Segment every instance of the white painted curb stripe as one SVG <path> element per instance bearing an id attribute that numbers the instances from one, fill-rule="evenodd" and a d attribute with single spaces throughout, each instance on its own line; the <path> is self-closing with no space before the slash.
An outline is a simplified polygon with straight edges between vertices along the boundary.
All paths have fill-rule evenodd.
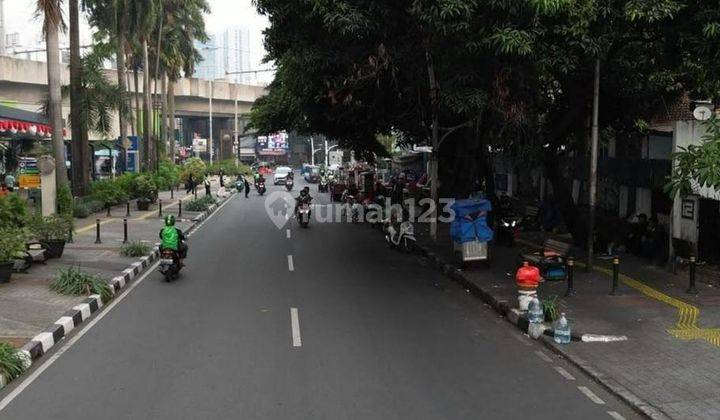
<path id="1" fill-rule="evenodd" d="M 71 331 L 74 329 L 74 322 L 72 317 L 67 316 L 63 316 L 54 323 L 54 324 L 62 326 L 64 331 L 64 335 L 66 335 Z"/>
<path id="2" fill-rule="evenodd" d="M 49 332 L 42 332 L 34 337 L 32 341 L 40 342 L 42 347 L 43 353 L 45 353 L 51 348 L 52 348 L 55 343 L 54 342 L 53 334 Z"/>
<path id="3" fill-rule="evenodd" d="M 76 306 L 71 309 L 79 311 L 81 312 L 81 316 L 83 321 L 90 317 L 91 313 L 90 307 L 88 303 L 84 303 Z"/>
<path id="4" fill-rule="evenodd" d="M 578 386 L 578 389 L 584 394 L 592 401 L 597 404 L 605 404 L 605 402 L 595 394 L 588 388 L 584 386 Z"/>
<path id="5" fill-rule="evenodd" d="M 89 297 L 96 300 L 98 308 L 99 310 L 103 305 L 102 300 L 100 295 L 96 294 L 92 295 L 89 296 Z"/>
<path id="6" fill-rule="evenodd" d="M 299 319 L 298 310 L 297 308 L 290 308 L 291 320 L 292 337 L 293 343 L 293 347 L 301 347 L 302 343 L 300 331 Z"/>

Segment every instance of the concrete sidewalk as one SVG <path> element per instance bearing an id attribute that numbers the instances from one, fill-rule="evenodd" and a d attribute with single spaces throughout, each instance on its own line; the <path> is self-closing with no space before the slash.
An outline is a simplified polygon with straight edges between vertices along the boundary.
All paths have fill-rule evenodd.
<path id="1" fill-rule="evenodd" d="M 141 241 L 153 246 L 159 241 L 158 233 L 163 223 L 159 215 L 159 202 L 150 207 L 148 211 L 137 211 L 135 204 L 131 203 L 130 216 L 126 218 L 126 205 L 116 206 L 111 209 L 111 217 L 106 217 L 106 211 L 94 214 L 85 219 L 75 219 L 75 229 L 72 243 L 67 243 L 62 258 L 49 260 L 44 264 L 35 264 L 25 273 L 13 273 L 10 283 L 0 284 L 0 341 L 9 342 L 15 346 L 20 347 L 52 323 L 67 310 L 83 301 L 87 296 L 70 296 L 57 294 L 49 289 L 49 284 L 60 269 L 74 267 L 109 280 L 116 276 L 138 259 L 122 256 L 119 252 L 124 240 L 123 219 L 128 218 L 128 242 Z M 186 210 L 185 205 L 193 199 L 193 194 L 188 195 L 182 190 L 172 194 L 168 191 L 161 192 L 159 197 L 163 204 L 163 215 L 172 214 L 178 217 L 177 226 L 187 230 L 193 223 L 193 219 L 201 213 Z M 100 233 L 101 243 L 96 243 L 96 219 L 100 220 Z M 182 215 L 179 216 L 179 200 L 183 201 Z M 204 190 L 198 190 L 198 199 L 206 194 Z M 217 185 L 213 182 L 213 193 L 217 193 Z"/>
<path id="2" fill-rule="evenodd" d="M 610 296 L 611 279 L 610 260 L 597 261 L 597 271 L 586 273 L 582 266 L 575 269 L 575 296 L 565 298 L 566 282 L 543 282 L 539 290 L 541 299 L 557 295 L 561 311 L 566 313 L 574 330 L 587 334 L 625 335 L 628 341 L 608 343 L 592 343 L 576 342 L 562 346 L 551 345 L 578 364 L 590 366 L 600 382 L 615 383 L 628 390 L 646 404 L 669 417 L 681 419 L 720 419 L 720 396 L 717 391 L 720 386 L 720 330 L 713 327 L 720 324 L 720 290 L 709 282 L 698 282 L 699 295 L 686 295 L 687 271 L 674 275 L 630 255 L 622 255 L 620 296 Z M 506 301 L 510 307 L 517 308 L 517 294 L 513 276 L 520 262 L 521 246 L 514 248 L 491 246 L 492 267 L 473 266 L 463 271 L 463 277 L 489 293 L 499 301 Z M 456 264 L 449 235 L 449 225 L 441 225 L 437 244 L 429 240 L 427 226 L 416 227 L 419 243 L 445 261 Z M 538 233 L 525 235 L 523 242 L 541 244 L 544 237 Z"/>

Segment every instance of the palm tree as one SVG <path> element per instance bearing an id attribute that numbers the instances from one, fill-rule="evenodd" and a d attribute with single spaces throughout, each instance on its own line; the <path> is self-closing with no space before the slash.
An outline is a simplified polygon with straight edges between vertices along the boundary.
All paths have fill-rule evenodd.
<path id="1" fill-rule="evenodd" d="M 52 128 L 53 155 L 55 159 L 56 171 L 56 185 L 58 189 L 68 184 L 63 135 L 62 106 L 60 73 L 59 32 L 65 28 L 62 16 L 61 0 L 37 0 L 36 7 L 36 17 L 43 17 L 43 31 L 46 41 L 49 100 L 49 118 Z"/>
<path id="2" fill-rule="evenodd" d="M 80 116 L 82 111 L 81 97 L 83 93 L 81 85 L 82 75 L 82 69 L 80 53 L 79 30 L 79 0 L 69 0 L 70 34 L 70 100 L 71 106 L 70 119 L 72 143 L 72 181 L 73 191 L 76 196 L 81 196 L 87 194 L 89 187 L 89 163 L 90 159 L 89 152 L 89 141 L 86 123 Z"/>

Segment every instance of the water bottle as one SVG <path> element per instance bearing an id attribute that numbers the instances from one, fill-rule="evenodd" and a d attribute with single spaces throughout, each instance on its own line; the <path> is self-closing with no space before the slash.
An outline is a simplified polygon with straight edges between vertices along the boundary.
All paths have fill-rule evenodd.
<path id="1" fill-rule="evenodd" d="M 530 301 L 528 305 L 528 319 L 530 323 L 541 323 L 544 318 L 544 314 L 540 302 L 536 296 L 533 296 Z"/>
<path id="2" fill-rule="evenodd" d="M 565 316 L 565 313 L 561 313 L 560 318 L 556 322 L 554 328 L 554 342 L 561 344 L 566 344 L 570 343 L 571 339 L 571 331 L 570 326 Z"/>

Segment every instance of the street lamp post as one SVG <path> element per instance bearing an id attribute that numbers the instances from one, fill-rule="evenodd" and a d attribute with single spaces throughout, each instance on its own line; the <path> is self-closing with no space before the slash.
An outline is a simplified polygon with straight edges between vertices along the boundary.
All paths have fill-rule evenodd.
<path id="1" fill-rule="evenodd" d="M 213 81 L 211 78 L 209 81 L 209 130 L 208 148 L 209 146 L 209 162 L 211 166 L 213 163 L 213 101 L 212 103 L 213 95 Z"/>

